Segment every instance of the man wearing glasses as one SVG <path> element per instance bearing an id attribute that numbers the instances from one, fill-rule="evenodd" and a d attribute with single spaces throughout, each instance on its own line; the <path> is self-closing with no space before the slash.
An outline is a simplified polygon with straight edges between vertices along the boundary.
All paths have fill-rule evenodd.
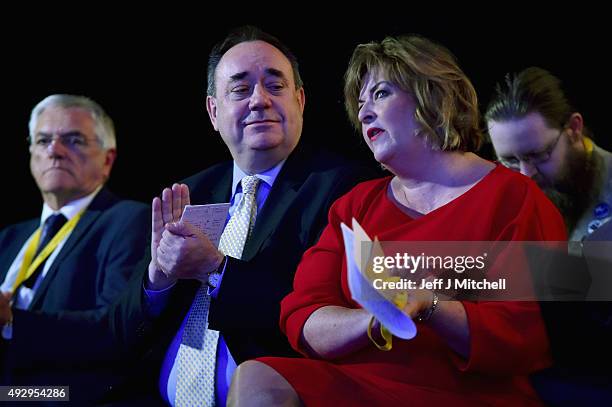
<path id="1" fill-rule="evenodd" d="M 570 241 L 579 242 L 569 245 L 569 256 L 565 256 L 548 267 L 533 271 L 548 273 L 555 285 L 570 276 L 565 282 L 567 289 L 580 291 L 581 281 L 587 280 L 584 290 L 584 301 L 540 301 L 542 314 L 547 327 L 555 366 L 534 376 L 533 383 L 543 399 L 553 405 L 610 405 L 612 401 L 609 367 L 612 360 L 612 302 L 608 301 L 612 296 L 609 275 L 610 250 L 594 240 L 611 240 L 612 198 L 612 154 L 595 145 L 588 134 L 581 115 L 572 108 L 561 87 L 560 80 L 544 69 L 530 67 L 513 76 L 507 75 L 505 81 L 499 84 L 485 114 L 490 136 L 499 161 L 504 165 L 532 178 L 558 207 L 565 219 Z M 597 298 L 592 294 L 597 291 L 605 294 Z"/>
<path id="2" fill-rule="evenodd" d="M 68 95 L 51 95 L 36 105 L 32 111 L 29 126 L 30 170 L 43 197 L 41 216 L 0 230 L 0 325 L 2 332 L 0 343 L 0 363 L 6 377 L 1 378 L 0 384 L 72 385 L 70 400 L 79 400 L 79 393 L 95 392 L 89 384 L 101 383 L 99 372 L 110 367 L 91 366 L 88 370 L 72 371 L 71 376 L 63 376 L 58 367 L 70 364 L 69 355 L 58 355 L 59 344 L 50 339 L 49 333 L 58 333 L 63 338 L 74 336 L 83 338 L 87 332 L 71 330 L 76 319 L 97 318 L 123 292 L 135 266 L 144 258 L 148 246 L 150 210 L 147 205 L 119 199 L 104 186 L 110 174 L 116 155 L 116 138 L 112 120 L 97 103 L 87 97 Z M 79 351 L 89 349 L 84 345 L 82 350 L 74 349 L 74 358 L 79 359 Z"/>
<path id="3" fill-rule="evenodd" d="M 532 178 L 558 207 L 564 216 L 570 240 L 581 241 L 612 218 L 612 154 L 595 145 L 588 134 L 581 115 L 572 108 L 560 85 L 560 80 L 542 68 L 530 67 L 513 76 L 507 76 L 505 82 L 498 84 L 495 94 L 485 114 L 490 136 L 499 161 L 504 165 Z"/>

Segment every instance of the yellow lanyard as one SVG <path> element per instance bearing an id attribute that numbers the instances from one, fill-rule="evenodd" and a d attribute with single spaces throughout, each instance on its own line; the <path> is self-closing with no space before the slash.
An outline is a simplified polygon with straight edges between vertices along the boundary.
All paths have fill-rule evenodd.
<path id="1" fill-rule="evenodd" d="M 42 230 L 42 226 L 37 229 L 26 249 L 21 267 L 13 286 L 13 294 L 20 284 L 29 278 L 37 268 L 56 248 L 59 244 L 76 226 L 85 209 L 84 209 L 67 222 L 62 227 L 37 256 L 33 259 L 34 254 L 38 246 Z"/>
<path id="2" fill-rule="evenodd" d="M 380 333 L 381 337 L 385 340 L 385 344 L 380 344 L 375 341 L 372 335 L 372 328 L 374 324 L 375 317 L 373 315 L 369 322 L 367 329 L 367 333 L 369 338 L 378 349 L 382 351 L 390 351 L 392 348 L 392 340 L 393 336 L 391 332 L 380 322 Z M 392 301 L 397 308 L 401 310 L 407 305 L 408 300 L 408 296 L 407 292 L 403 291 L 398 293 L 393 296 Z M 385 281 L 396 282 L 400 282 L 400 277 L 392 276 L 384 279 Z"/>
<path id="3" fill-rule="evenodd" d="M 594 146 L 592 141 L 590 138 L 586 137 L 583 138 L 583 143 L 585 148 L 586 154 L 587 152 L 587 157 L 590 157 L 593 151 Z"/>

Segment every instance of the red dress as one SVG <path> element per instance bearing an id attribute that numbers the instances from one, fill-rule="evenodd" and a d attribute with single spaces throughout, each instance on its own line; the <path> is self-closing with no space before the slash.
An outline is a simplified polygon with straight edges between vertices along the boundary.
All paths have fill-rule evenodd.
<path id="1" fill-rule="evenodd" d="M 381 352 L 372 345 L 338 360 L 330 361 L 305 358 L 258 358 L 280 373 L 291 383 L 307 406 L 407 405 L 412 406 L 502 405 L 507 406 L 541 405 L 526 375 L 550 364 L 549 344 L 537 302 L 463 302 L 467 315 L 470 333 L 470 355 L 468 360 L 462 359 L 425 323 L 417 323 L 418 333 L 414 339 L 408 341 L 394 338 L 392 351 Z M 386 194 L 391 177 L 361 183 L 333 204 L 329 214 L 329 223 L 317 244 L 306 252 L 296 272 L 294 290 L 281 303 L 281 327 L 295 349 L 306 355 L 299 342 L 302 329 L 309 316 L 318 308 L 330 305 L 359 308 L 351 299 L 346 276 L 346 265 L 340 222 L 350 225 L 353 216 L 371 237 L 377 236 L 382 241 L 400 241 L 463 240 L 467 241 L 524 240 L 566 240 L 565 224 L 557 210 L 531 180 L 498 165 L 470 190 L 447 204 L 418 219 L 411 218 L 392 203 Z"/>

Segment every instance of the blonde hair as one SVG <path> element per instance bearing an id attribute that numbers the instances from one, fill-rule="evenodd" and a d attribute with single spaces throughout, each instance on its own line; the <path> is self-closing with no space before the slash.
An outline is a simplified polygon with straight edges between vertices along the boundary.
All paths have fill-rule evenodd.
<path id="1" fill-rule="evenodd" d="M 350 120 L 355 128 L 360 132 L 361 124 L 358 118 L 359 102 L 359 95 L 367 73 L 377 72 L 396 85 L 413 96 L 416 103 L 415 118 L 421 128 L 420 133 L 432 148 L 444 151 L 477 151 L 483 141 L 483 135 L 480 125 L 480 117 L 476 92 L 470 81 L 460 68 L 452 53 L 444 47 L 420 36 L 411 35 L 396 37 L 387 37 L 381 43 L 373 42 L 359 45 L 355 48 L 345 75 L 345 106 Z"/>

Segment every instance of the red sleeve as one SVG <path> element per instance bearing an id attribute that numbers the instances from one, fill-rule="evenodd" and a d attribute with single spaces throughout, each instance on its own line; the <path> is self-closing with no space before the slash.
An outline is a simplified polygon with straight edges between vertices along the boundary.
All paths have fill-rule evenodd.
<path id="1" fill-rule="evenodd" d="M 340 227 L 341 222 L 349 224 L 347 219 L 351 219 L 351 194 L 347 194 L 336 201 L 330 209 L 328 218 L 329 222 L 316 245 L 306 251 L 297 269 L 294 281 L 293 291 L 281 301 L 281 312 L 280 323 L 281 329 L 287 336 L 292 347 L 306 356 L 305 350 L 301 346 L 300 339 L 303 327 L 310 315 L 319 308 L 330 305 L 340 306 L 350 308 L 354 307 L 345 297 L 342 291 L 341 278 L 341 273 L 343 265 L 344 245 Z"/>
<path id="2" fill-rule="evenodd" d="M 453 358 L 461 370 L 505 374 L 527 374 L 551 365 L 551 358 L 548 338 L 538 303 L 530 301 L 497 302 L 463 302 L 467 315 L 470 334 L 470 358 L 466 361 L 454 356 Z M 501 231 L 495 240 L 516 241 L 566 241 L 567 237 L 563 221 L 555 206 L 534 186 L 526 184 L 522 198 L 514 198 L 515 208 L 520 208 L 513 219 Z M 527 267 L 516 267 L 518 273 L 527 273 Z M 512 205 L 512 200 L 508 200 L 507 205 Z"/>

